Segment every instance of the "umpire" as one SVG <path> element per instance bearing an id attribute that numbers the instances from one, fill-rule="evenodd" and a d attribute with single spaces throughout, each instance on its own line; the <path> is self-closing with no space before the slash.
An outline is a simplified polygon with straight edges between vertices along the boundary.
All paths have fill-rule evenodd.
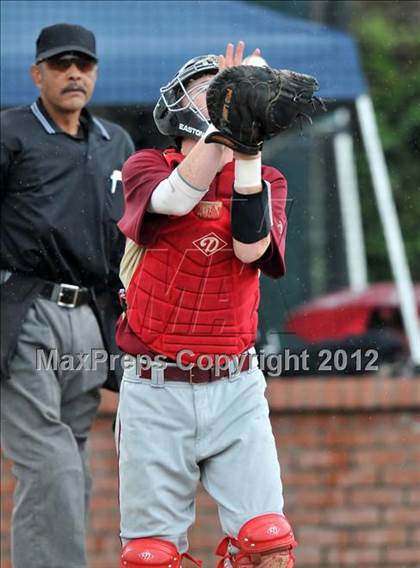
<path id="1" fill-rule="evenodd" d="M 90 485 L 86 461 L 86 440 L 100 400 L 99 389 L 107 379 L 107 364 L 93 365 L 91 349 L 113 350 L 111 335 L 117 314 L 118 265 L 125 243 L 115 224 L 124 212 L 120 173 L 122 165 L 134 149 L 130 136 L 119 126 L 91 115 L 85 108 L 93 93 L 97 74 L 96 42 L 93 33 L 78 25 L 58 24 L 42 29 L 36 44 L 36 59 L 31 68 L 32 78 L 41 95 L 32 105 L 8 110 L 2 113 L 1 160 L 1 253 L 2 349 L 1 358 L 2 446 L 5 455 L 13 461 L 17 483 L 12 521 L 12 561 L 14 568 L 86 568 L 85 525 Z M 107 386 L 116 390 L 116 379 L 109 374 Z"/>

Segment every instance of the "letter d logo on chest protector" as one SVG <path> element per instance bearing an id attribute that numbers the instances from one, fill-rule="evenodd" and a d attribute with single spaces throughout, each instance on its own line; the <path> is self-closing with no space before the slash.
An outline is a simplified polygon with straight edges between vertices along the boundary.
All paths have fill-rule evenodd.
<path id="1" fill-rule="evenodd" d="M 221 250 L 227 246 L 227 243 L 222 239 L 212 232 L 192 242 L 201 252 L 207 256 L 210 256 Z"/>

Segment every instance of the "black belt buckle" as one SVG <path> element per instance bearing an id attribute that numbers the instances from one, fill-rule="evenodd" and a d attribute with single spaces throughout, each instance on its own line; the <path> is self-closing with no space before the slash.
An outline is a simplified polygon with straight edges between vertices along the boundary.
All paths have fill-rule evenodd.
<path id="1" fill-rule="evenodd" d="M 79 286 L 66 284 L 59 284 L 59 290 L 57 302 L 57 306 L 68 308 L 74 308 L 76 307 L 79 294 L 80 290 Z"/>

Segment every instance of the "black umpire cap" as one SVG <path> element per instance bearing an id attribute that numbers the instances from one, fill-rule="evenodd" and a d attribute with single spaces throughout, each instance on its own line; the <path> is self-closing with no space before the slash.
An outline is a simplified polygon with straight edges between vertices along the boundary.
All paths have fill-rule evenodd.
<path id="1" fill-rule="evenodd" d="M 82 26 L 62 23 L 46 27 L 41 30 L 36 43 L 36 64 L 50 57 L 67 52 L 80 52 L 85 54 L 97 61 L 96 48 L 96 42 L 94 34 Z"/>

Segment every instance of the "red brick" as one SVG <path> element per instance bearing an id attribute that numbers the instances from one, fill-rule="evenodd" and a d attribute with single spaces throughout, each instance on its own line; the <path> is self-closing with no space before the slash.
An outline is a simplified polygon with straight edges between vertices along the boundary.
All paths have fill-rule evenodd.
<path id="1" fill-rule="evenodd" d="M 341 408 L 351 409 L 360 408 L 366 409 L 387 408 L 410 408 L 415 404 L 420 404 L 420 389 L 417 381 L 413 381 L 409 379 L 387 379 L 372 376 L 358 379 L 340 377 L 339 379 L 308 379 L 305 390 L 303 385 L 289 380 L 289 385 L 282 384 L 282 390 L 290 389 L 293 394 L 288 401 L 289 405 L 293 403 L 294 407 L 326 409 Z M 281 400 L 275 392 L 271 393 L 273 404 L 282 404 Z M 287 405 L 279 407 L 286 409 Z M 307 390 L 305 399 L 303 394 Z"/>
<path id="2" fill-rule="evenodd" d="M 296 564 L 299 566 L 321 566 L 321 548 L 316 546 L 308 545 L 298 545 L 294 552 L 296 559 Z"/>
<path id="3" fill-rule="evenodd" d="M 408 496 L 407 498 L 408 504 L 414 505 L 415 504 L 420 504 L 420 488 L 416 488 L 408 491 Z"/>
<path id="4" fill-rule="evenodd" d="M 1 494 L 4 495 L 8 494 L 13 492 L 15 487 L 16 482 L 14 478 L 10 475 L 2 474 L 1 479 Z"/>
<path id="5" fill-rule="evenodd" d="M 6 518 L 11 514 L 13 506 L 13 501 L 12 496 L 11 494 L 7 494 L 4 496 L 2 496 L 2 509 L 3 513 L 6 517 Z"/>
<path id="6" fill-rule="evenodd" d="M 329 507 L 344 504 L 344 495 L 342 491 L 336 490 L 331 490 L 323 488 L 322 488 L 312 490 L 308 489 L 301 489 L 293 495 L 295 500 L 291 501 L 291 495 L 288 493 L 287 500 L 289 508 L 292 504 L 295 506 L 299 506 L 303 508 L 309 507 L 307 508 Z"/>
<path id="7" fill-rule="evenodd" d="M 108 533 L 104 533 L 92 533 L 90 536 L 92 541 L 91 543 L 94 547 L 95 552 L 96 550 L 96 555 L 105 556 L 109 554 L 120 554 L 121 548 L 121 543 L 118 532 Z"/>
<path id="8" fill-rule="evenodd" d="M 420 468 L 407 468 L 399 468 L 387 469 L 384 473 L 383 478 L 385 483 L 397 485 L 413 485 L 420 484 Z"/>
<path id="9" fill-rule="evenodd" d="M 99 411 L 99 416 L 105 416 L 109 414 L 114 414 L 117 408 L 118 402 L 118 394 L 107 390 L 102 390 L 101 403 Z"/>
<path id="10" fill-rule="evenodd" d="M 418 568 L 419 564 L 420 554 L 420 545 L 417 546 L 398 548 L 389 549 L 386 554 L 386 559 L 392 563 L 403 563 L 406 565 L 415 566 Z"/>
<path id="11" fill-rule="evenodd" d="M 95 499 L 92 501 L 91 506 L 92 511 L 100 513 L 104 513 L 106 514 L 110 511 L 115 511 L 118 507 L 118 498 L 116 494 L 110 494 L 112 495 L 106 494 L 108 495 L 95 495 Z"/>
<path id="12" fill-rule="evenodd" d="M 215 551 L 218 543 L 223 539 L 223 535 L 220 531 L 211 533 L 201 530 L 200 532 L 196 531 L 191 531 L 189 539 L 192 548 L 206 548 L 210 551 Z"/>
<path id="13" fill-rule="evenodd" d="M 120 555 L 115 555 L 115 557 L 113 558 L 107 558 L 105 559 L 101 558 L 97 558 L 93 561 L 89 563 L 89 568 L 114 568 L 119 565 L 120 559 Z"/>
<path id="14" fill-rule="evenodd" d="M 280 449 L 283 445 L 287 445 L 292 447 L 299 446 L 307 447 L 311 448 L 320 444 L 322 440 L 322 433 L 319 432 L 319 430 L 307 431 L 296 431 L 285 434 L 282 433 L 281 430 L 277 430 L 276 437 L 280 447 Z"/>
<path id="15" fill-rule="evenodd" d="M 358 450 L 354 451 L 353 457 L 355 464 L 368 464 L 373 463 L 376 465 L 392 465 L 396 466 L 400 465 L 404 465 L 407 458 L 407 452 L 403 449 L 393 449 L 391 450 L 383 448 L 383 449 Z"/>
<path id="16" fill-rule="evenodd" d="M 405 543 L 407 538 L 407 535 L 405 530 L 401 528 L 397 528 L 393 529 L 389 528 L 370 528 L 367 530 L 358 530 L 353 533 L 353 541 L 355 544 L 366 545 L 377 545 L 389 547 L 396 544 L 401 545 Z"/>
<path id="17" fill-rule="evenodd" d="M 377 509 L 373 507 L 368 508 L 339 509 L 326 511 L 325 517 L 329 523 L 340 527 L 347 526 L 352 526 L 359 527 L 365 525 L 373 525 L 377 524 L 379 517 L 379 513 Z"/>
<path id="18" fill-rule="evenodd" d="M 210 507 L 214 507 L 215 505 L 215 501 L 207 492 L 203 487 L 201 483 L 199 483 L 198 490 L 197 498 L 197 502 L 201 503 L 202 505 Z"/>
<path id="19" fill-rule="evenodd" d="M 347 465 L 349 461 L 349 457 L 348 453 L 324 449 L 320 449 L 318 450 L 309 450 L 302 452 L 299 457 L 299 462 L 302 467 L 315 468 L 330 468 L 334 466 L 338 466 Z"/>
<path id="20" fill-rule="evenodd" d="M 91 469 L 97 469 L 106 468 L 107 471 L 117 471 L 117 458 L 113 452 L 104 451 L 96 454 L 94 458 L 91 462 Z"/>
<path id="21" fill-rule="evenodd" d="M 319 487 L 323 483 L 323 479 L 321 474 L 313 473 L 309 473 L 299 471 L 294 473 L 289 476 L 287 472 L 283 472 L 283 480 L 285 487 L 302 486 L 308 487 L 309 486 L 315 486 Z"/>
<path id="22" fill-rule="evenodd" d="M 339 530 L 332 527 L 325 527 L 319 528 L 305 527 L 299 528 L 299 527 L 295 530 L 297 541 L 311 545 L 331 545 L 343 547 L 349 545 L 353 542 L 353 538 L 350 535 L 349 531 L 343 529 Z"/>
<path id="23" fill-rule="evenodd" d="M 360 488 L 353 491 L 349 500 L 350 502 L 356 505 L 364 505 L 362 504 L 371 505 L 381 505 L 398 504 L 402 502 L 403 495 L 401 489 L 382 488 L 366 489 L 360 489 Z"/>
<path id="24" fill-rule="evenodd" d="M 410 461 L 415 464 L 419 464 L 420 462 L 420 451 L 418 448 L 414 451 L 410 451 L 408 455 Z"/>
<path id="25" fill-rule="evenodd" d="M 333 549 L 328 551 L 328 566 L 350 566 L 354 567 L 364 565 L 367 563 L 370 564 L 379 563 L 381 556 L 381 548 L 376 549 L 374 548 L 369 549 L 351 548 L 346 549 L 336 550 Z"/>
<path id="26" fill-rule="evenodd" d="M 288 510 L 287 516 L 292 526 L 298 526 L 309 525 L 311 526 L 320 524 L 323 516 L 323 512 L 319 509 L 315 510 L 299 509 L 294 511 Z"/>
<path id="27" fill-rule="evenodd" d="M 416 431 L 415 427 L 414 420 L 409 420 L 403 424 L 399 424 L 395 417 L 392 421 L 390 417 L 386 424 L 387 430 L 386 437 L 384 436 L 384 432 L 381 430 L 374 432 L 374 443 L 378 445 L 382 444 L 388 447 L 393 446 L 401 446 L 405 447 L 412 445 L 414 449 L 420 445 L 420 430 Z M 409 418 L 405 414 L 404 417 Z"/>
<path id="28" fill-rule="evenodd" d="M 98 452 L 103 450 L 112 453 L 113 456 L 116 456 L 116 451 L 115 446 L 114 439 L 112 435 L 107 436 L 105 435 L 95 436 L 92 440 L 91 445 L 94 444 L 95 452 Z"/>
<path id="29" fill-rule="evenodd" d="M 362 446 L 370 445 L 375 443 L 375 434 L 373 431 L 360 429 L 360 430 L 349 431 L 345 430 L 339 430 L 325 431 L 323 439 L 323 443 L 329 446 L 350 446 L 350 448 L 354 448 Z"/>
<path id="30" fill-rule="evenodd" d="M 99 515 L 92 517 L 90 522 L 90 526 L 93 531 L 104 531 L 102 530 L 119 531 L 119 522 L 118 515 L 112 516 L 107 515 L 103 516 L 102 515 L 98 516 Z"/>
<path id="31" fill-rule="evenodd" d="M 418 527 L 420 524 L 420 518 L 419 509 L 416 507 L 394 507 L 386 511 L 384 515 L 384 519 L 387 523 L 391 524 L 410 523 L 415 523 Z"/>
<path id="32" fill-rule="evenodd" d="M 330 472 L 327 478 L 330 484 L 334 486 L 339 485 L 345 487 L 371 486 L 376 484 L 378 480 L 378 471 L 372 466 L 354 469 L 350 469 L 338 472 Z"/>

